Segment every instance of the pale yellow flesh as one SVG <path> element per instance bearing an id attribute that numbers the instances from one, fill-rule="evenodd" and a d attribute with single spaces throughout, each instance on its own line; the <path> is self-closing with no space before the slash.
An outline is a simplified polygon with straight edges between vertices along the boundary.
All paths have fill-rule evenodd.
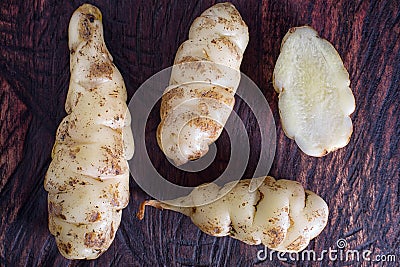
<path id="1" fill-rule="evenodd" d="M 311 156 L 323 156 L 330 152 L 347 145 L 353 130 L 352 122 L 349 116 L 355 109 L 355 101 L 351 90 L 349 76 L 338 53 L 329 42 L 319 37 L 316 31 L 309 26 L 291 28 L 282 41 L 281 52 L 276 63 L 273 76 L 275 90 L 279 93 L 279 108 L 283 129 L 288 137 L 294 139 L 302 151 Z"/>
<path id="2" fill-rule="evenodd" d="M 305 190 L 298 182 L 283 179 L 277 181 L 272 177 L 268 176 L 256 179 L 264 179 L 260 187 L 255 190 L 250 190 L 250 179 L 240 181 L 232 187 L 232 182 L 221 188 L 214 184 L 209 184 L 195 188 L 188 196 L 164 203 L 154 200 L 150 200 L 143 203 L 138 214 L 138 218 L 143 218 L 145 205 L 149 205 L 162 209 L 173 210 L 187 215 L 204 232 L 213 236 L 230 236 L 251 245 L 263 244 L 272 249 L 284 252 L 298 252 L 304 249 L 309 244 L 310 240 L 318 236 L 325 227 L 328 219 L 328 207 L 324 200 L 313 192 Z M 214 202 L 203 205 L 207 200 L 219 198 Z M 185 203 L 184 208 L 179 204 Z"/>
<path id="3" fill-rule="evenodd" d="M 207 153 L 209 145 L 213 143 L 220 135 L 234 105 L 234 96 L 240 81 L 240 66 L 249 37 L 247 27 L 236 8 L 231 3 L 220 3 L 209 8 L 193 21 L 189 33 L 189 39 L 182 43 L 177 52 L 171 74 L 169 86 L 165 91 L 162 101 L 161 112 L 161 122 L 158 128 L 157 135 L 158 144 L 166 156 L 170 158 L 178 165 L 184 164 L 189 160 L 193 160 L 201 157 Z"/>
<path id="4" fill-rule="evenodd" d="M 71 17 L 69 28 L 69 41 L 71 78 L 65 108 L 68 114 L 63 120 L 58 128 L 50 165 L 44 181 L 45 188 L 49 193 L 48 199 L 49 207 L 49 230 L 55 237 L 60 253 L 68 259 L 95 259 L 108 249 L 113 240 L 120 223 L 122 210 L 129 202 L 129 168 L 127 162 L 133 155 L 134 149 L 133 137 L 130 127 L 130 115 L 126 105 L 127 95 L 123 79 L 118 70 L 112 62 L 112 58 L 104 42 L 101 15 L 100 10 L 91 5 L 85 4 L 78 8 Z"/>

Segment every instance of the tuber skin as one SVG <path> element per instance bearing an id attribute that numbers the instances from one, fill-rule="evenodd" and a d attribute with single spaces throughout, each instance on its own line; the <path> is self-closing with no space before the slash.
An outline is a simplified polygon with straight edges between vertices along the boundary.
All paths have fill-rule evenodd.
<path id="1" fill-rule="evenodd" d="M 308 26 L 291 28 L 282 40 L 281 51 L 276 63 L 273 75 L 274 88 L 279 95 L 279 109 L 283 130 L 288 137 L 295 140 L 300 149 L 309 156 L 320 157 L 345 146 L 349 143 L 353 131 L 353 127 L 350 115 L 355 111 L 355 100 L 350 87 L 349 75 L 339 55 L 333 46 L 327 40 L 320 38 L 315 30 Z"/>
<path id="2" fill-rule="evenodd" d="M 144 201 L 141 205 L 137 217 L 143 219 L 146 206 L 152 206 L 161 209 L 173 210 L 189 216 L 194 224 L 207 234 L 218 237 L 229 236 L 251 245 L 263 244 L 273 250 L 284 252 L 298 252 L 304 249 L 312 239 L 319 235 L 326 225 L 328 218 L 328 207 L 324 200 L 311 191 L 305 190 L 300 183 L 294 181 L 281 179 L 277 181 L 271 176 L 256 178 L 264 180 L 256 190 L 250 190 L 251 179 L 240 180 L 229 192 L 233 182 L 227 184 L 222 188 L 213 183 L 197 187 L 187 196 L 165 203 L 155 200 Z M 214 202 L 205 204 L 206 198 L 218 199 Z"/>
<path id="3" fill-rule="evenodd" d="M 210 145 L 218 139 L 233 108 L 235 100 L 234 96 L 240 81 L 240 65 L 249 39 L 248 28 L 235 7 L 230 3 L 219 3 L 206 10 L 192 23 L 189 33 L 189 39 L 182 43 L 177 52 L 171 74 L 169 85 L 166 89 L 162 98 L 160 113 L 161 121 L 157 130 L 157 138 L 159 146 L 166 156 L 174 161 L 176 165 L 181 165 L 190 160 L 198 159 L 207 153 Z"/>
<path id="4" fill-rule="evenodd" d="M 95 259 L 108 249 L 114 238 L 120 223 L 123 208 L 129 203 L 129 168 L 127 160 L 132 158 L 134 150 L 133 138 L 130 126 L 130 114 L 126 104 L 127 94 L 122 76 L 113 63 L 112 58 L 105 44 L 103 37 L 102 14 L 98 8 L 85 3 L 72 14 L 69 27 L 70 71 L 71 75 L 69 88 L 65 105 L 65 109 L 68 115 L 63 119 L 57 130 L 55 143 L 52 152 L 52 159 L 44 181 L 44 187 L 48 191 L 49 229 L 54 236 L 60 253 L 67 259 Z"/>

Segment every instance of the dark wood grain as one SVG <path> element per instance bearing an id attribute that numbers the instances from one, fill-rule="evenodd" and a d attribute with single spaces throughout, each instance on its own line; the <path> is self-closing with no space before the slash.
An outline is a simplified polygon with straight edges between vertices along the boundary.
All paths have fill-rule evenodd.
<path id="1" fill-rule="evenodd" d="M 377 1 L 287 1 L 244 1 L 233 1 L 249 27 L 250 39 L 241 68 L 261 89 L 273 112 L 277 128 L 277 143 L 276 154 L 270 173 L 274 177 L 296 180 L 325 199 L 330 207 L 329 223 L 321 235 L 311 242 L 309 248 L 319 252 L 325 249 L 336 249 L 336 240 L 346 238 L 348 249 L 372 250 L 371 256 L 393 254 L 398 262 L 373 263 L 379 266 L 400 266 L 399 156 L 400 125 L 399 121 L 400 47 L 400 5 L 398 1 L 387 0 Z M 149 209 L 143 222 L 135 218 L 139 203 L 148 197 L 131 178 L 131 201 L 123 213 L 123 219 L 113 244 L 107 252 L 95 261 L 67 261 L 58 252 L 54 240 L 47 228 L 47 194 L 43 188 L 43 179 L 48 166 L 56 128 L 65 115 L 64 104 L 69 82 L 69 56 L 67 44 L 67 27 L 71 14 L 83 1 L 15 1 L 0 1 L 0 175 L 0 266 L 250 266 L 254 265 L 299 266 L 371 266 L 372 262 L 338 261 L 280 261 L 276 259 L 262 262 L 257 260 L 257 252 L 262 246 L 251 247 L 233 239 L 210 237 L 200 231 L 184 216 L 171 212 Z M 353 115 L 354 133 L 348 146 L 322 158 L 312 158 L 302 153 L 294 142 L 284 135 L 280 122 L 276 94 L 273 89 L 271 79 L 275 61 L 278 57 L 281 39 L 290 27 L 310 24 L 337 48 L 351 77 L 351 86 L 356 99 L 356 109 Z M 189 27 L 194 18 L 217 1 L 118 1 L 106 0 L 94 2 L 103 12 L 106 43 L 125 80 L 130 98 L 145 80 L 157 72 L 171 65 L 177 48 L 187 37 Z M 153 137 L 147 137 L 146 142 L 156 167 L 182 183 L 200 183 L 211 180 L 216 171 L 225 167 L 223 157 L 201 175 L 188 175 L 170 166 L 160 152 Z M 245 123 L 250 136 L 252 153 L 245 177 L 252 177 L 260 149 L 257 122 L 243 102 L 238 98 L 235 108 Z M 153 136 L 159 120 L 158 116 L 151 116 L 146 128 L 148 136 Z M 220 148 L 230 144 L 225 134 L 218 142 Z"/>

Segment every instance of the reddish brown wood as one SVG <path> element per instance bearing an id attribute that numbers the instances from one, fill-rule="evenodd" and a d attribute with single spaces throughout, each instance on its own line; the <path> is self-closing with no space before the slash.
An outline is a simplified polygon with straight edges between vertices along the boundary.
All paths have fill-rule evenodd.
<path id="1" fill-rule="evenodd" d="M 399 120 L 400 48 L 400 7 L 398 1 L 385 0 L 379 1 L 289 1 L 233 1 L 249 26 L 250 40 L 242 65 L 242 71 L 258 84 L 273 111 L 277 127 L 277 150 L 270 174 L 276 177 L 296 180 L 325 199 L 330 207 L 329 225 L 308 247 L 318 252 L 330 248 L 335 249 L 338 238 L 345 238 L 349 249 L 372 250 L 371 256 L 392 254 L 397 256 L 397 262 L 384 262 L 382 266 L 398 266 L 400 261 L 399 160 L 400 125 Z M 0 266 L 249 266 L 253 265 L 312 266 L 371 266 L 371 262 L 339 261 L 281 261 L 277 260 L 261 262 L 257 261 L 257 252 L 262 246 L 251 247 L 233 239 L 210 237 L 200 231 L 184 216 L 171 212 L 148 209 L 144 221 L 138 221 L 135 217 L 139 203 L 148 197 L 131 178 L 131 202 L 124 211 L 122 223 L 112 247 L 96 261 L 67 261 L 58 252 L 54 240 L 47 228 L 47 195 L 43 187 L 43 179 L 48 166 L 56 128 L 65 114 L 64 105 L 69 79 L 69 57 L 67 43 L 67 28 L 71 13 L 84 1 L 13 0 L 0 2 L 0 175 Z M 278 56 L 281 39 L 290 27 L 310 24 L 337 48 L 350 75 L 357 106 L 353 115 L 354 133 L 348 146 L 322 158 L 312 158 L 302 153 L 293 141 L 287 138 L 282 131 L 277 106 L 277 96 L 273 89 L 271 80 L 274 64 Z M 172 64 L 176 49 L 187 37 L 189 27 L 194 18 L 216 1 L 207 0 L 201 1 L 121 1 L 103 0 L 95 3 L 103 12 L 106 42 L 125 80 L 130 98 L 147 78 Z M 222 158 L 209 169 L 197 175 L 187 175 L 170 166 L 156 144 L 154 136 L 159 119 L 156 106 L 147 126 L 146 142 L 156 166 L 178 182 L 188 184 L 208 181 L 227 164 Z M 250 135 L 252 154 L 245 177 L 252 177 L 260 150 L 257 123 L 244 103 L 238 98 L 235 108 L 245 123 Z M 217 140 L 220 147 L 230 145 L 226 135 Z"/>

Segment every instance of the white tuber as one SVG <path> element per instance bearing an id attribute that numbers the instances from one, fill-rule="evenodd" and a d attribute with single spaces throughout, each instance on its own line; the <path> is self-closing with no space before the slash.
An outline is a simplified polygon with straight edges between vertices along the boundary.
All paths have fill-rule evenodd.
<path id="1" fill-rule="evenodd" d="M 230 236 L 251 245 L 263 244 L 272 249 L 284 252 L 298 252 L 304 249 L 312 239 L 319 235 L 326 225 L 328 217 L 328 207 L 324 200 L 311 191 L 306 190 L 297 182 L 283 179 L 277 181 L 272 177 L 268 176 L 256 179 L 264 179 L 260 186 L 254 190 L 250 190 L 250 179 L 239 181 L 229 192 L 233 182 L 227 184 L 221 188 L 215 184 L 209 184 L 195 188 L 188 196 L 164 203 L 156 200 L 150 200 L 143 202 L 137 216 L 141 220 L 144 216 L 145 205 L 149 205 L 161 209 L 173 210 L 189 216 L 194 224 L 198 226 L 203 232 L 213 236 Z M 208 199 L 218 199 L 214 202 L 205 205 Z"/>
<path id="2" fill-rule="evenodd" d="M 227 120 L 233 108 L 235 100 L 234 96 L 240 81 L 240 65 L 249 39 L 247 26 L 234 6 L 229 3 L 219 3 L 204 11 L 201 16 L 195 19 L 190 28 L 189 39 L 182 43 L 177 52 L 171 74 L 169 86 L 165 91 L 162 99 L 160 115 L 161 119 L 157 132 L 158 144 L 167 157 L 171 158 L 178 166 L 190 160 L 198 159 L 208 152 L 208 146 L 214 142 L 220 135 Z"/>
<path id="3" fill-rule="evenodd" d="M 330 152 L 348 145 L 353 129 L 352 122 L 349 116 L 355 110 L 355 101 L 350 86 L 349 75 L 339 55 L 335 49 L 327 40 L 320 38 L 315 30 L 308 26 L 290 29 L 283 39 L 281 47 L 281 52 L 276 63 L 273 76 L 274 89 L 279 93 L 279 107 L 282 126 L 287 136 L 295 140 L 297 144 L 304 153 L 317 157 L 323 156 Z"/>
<path id="4" fill-rule="evenodd" d="M 44 181 L 45 188 L 48 192 L 49 224 L 50 233 L 55 236 L 57 245 L 61 254 L 68 259 L 95 259 L 108 249 L 113 240 L 120 223 L 122 210 L 129 202 L 129 167 L 127 161 L 133 156 L 134 148 L 133 138 L 130 126 L 130 114 L 126 106 L 127 94 L 122 76 L 112 61 L 112 57 L 106 47 L 103 37 L 102 16 L 99 9 L 89 4 L 84 4 L 73 13 L 69 26 L 69 41 L 71 78 L 65 108 L 68 114 L 63 120 L 58 128 L 52 154 L 52 159 Z"/>

